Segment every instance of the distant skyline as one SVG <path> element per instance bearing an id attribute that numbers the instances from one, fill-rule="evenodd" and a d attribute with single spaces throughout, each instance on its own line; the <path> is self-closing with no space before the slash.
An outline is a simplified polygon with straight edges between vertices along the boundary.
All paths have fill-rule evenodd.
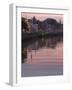
<path id="1" fill-rule="evenodd" d="M 36 19 L 37 19 L 41 21 L 46 20 L 44 19 L 49 18 L 56 19 L 59 23 L 60 19 L 63 24 L 63 14 L 59 14 L 47 13 L 36 13 L 26 12 L 22 12 L 21 15 L 21 17 L 24 17 L 28 19 L 32 19 L 35 15 Z"/>

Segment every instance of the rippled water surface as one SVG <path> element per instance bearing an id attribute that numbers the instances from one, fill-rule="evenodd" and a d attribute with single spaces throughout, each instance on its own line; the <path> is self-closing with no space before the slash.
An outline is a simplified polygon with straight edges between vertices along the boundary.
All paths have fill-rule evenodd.
<path id="1" fill-rule="evenodd" d="M 33 38 L 29 40 L 26 40 L 22 42 L 22 58 L 21 73 L 22 77 L 37 76 L 44 76 L 59 75 L 63 75 L 63 36 L 59 35 L 61 36 L 53 36 L 38 38 Z"/>

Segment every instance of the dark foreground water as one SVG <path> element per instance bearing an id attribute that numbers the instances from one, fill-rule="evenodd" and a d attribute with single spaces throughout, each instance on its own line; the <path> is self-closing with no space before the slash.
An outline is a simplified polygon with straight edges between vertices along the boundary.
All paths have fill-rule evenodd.
<path id="1" fill-rule="evenodd" d="M 63 39 L 62 35 L 58 36 L 53 36 L 38 38 L 34 38 L 30 40 L 27 40 L 26 42 L 26 40 L 22 42 L 22 58 L 21 73 L 22 77 L 26 77 L 37 76 L 48 76 L 59 75 L 63 75 Z"/>

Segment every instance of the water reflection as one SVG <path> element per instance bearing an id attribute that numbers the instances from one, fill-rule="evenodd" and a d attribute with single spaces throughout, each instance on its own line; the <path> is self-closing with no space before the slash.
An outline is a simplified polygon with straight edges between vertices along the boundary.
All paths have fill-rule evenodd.
<path id="1" fill-rule="evenodd" d="M 34 38 L 30 40 L 25 41 L 27 40 L 23 41 L 22 42 L 22 63 L 26 63 L 28 59 L 28 56 L 30 56 L 30 60 L 33 60 L 32 59 L 33 55 L 32 52 L 36 53 L 35 54 L 40 50 L 44 48 L 49 49 L 56 49 L 58 43 L 59 44 L 63 42 L 63 36 L 61 35 L 57 35 L 59 36 L 49 36 L 48 38 L 48 36 L 40 38 Z M 31 62 L 33 61 L 31 61 L 29 61 Z"/>

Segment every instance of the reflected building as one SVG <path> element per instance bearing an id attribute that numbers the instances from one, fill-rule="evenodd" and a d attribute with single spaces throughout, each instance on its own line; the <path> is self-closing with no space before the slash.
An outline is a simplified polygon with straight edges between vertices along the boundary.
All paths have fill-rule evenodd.
<path id="1" fill-rule="evenodd" d="M 63 37 L 61 36 L 53 36 L 51 37 L 46 37 L 38 38 L 35 40 L 32 39 L 30 42 L 30 40 L 23 43 L 22 48 L 22 63 L 32 63 L 32 59 L 33 55 L 35 55 L 38 50 L 44 48 L 51 49 L 49 48 L 54 49 L 55 49 L 57 45 L 57 43 L 63 42 Z M 34 53 L 31 52 L 35 51 L 34 52 Z"/>

